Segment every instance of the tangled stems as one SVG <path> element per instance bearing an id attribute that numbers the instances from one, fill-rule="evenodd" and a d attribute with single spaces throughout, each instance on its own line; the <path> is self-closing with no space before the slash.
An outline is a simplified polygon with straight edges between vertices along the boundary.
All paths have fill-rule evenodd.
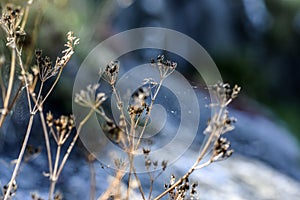
<path id="1" fill-rule="evenodd" d="M 46 67 L 45 64 L 41 64 L 39 70 L 35 70 L 33 75 L 25 71 L 22 60 L 21 56 L 21 52 L 18 48 L 16 43 L 16 39 L 10 41 L 10 44 L 13 48 L 12 55 L 14 60 L 18 57 L 19 64 L 21 68 L 21 76 L 20 78 L 26 90 L 30 116 L 21 149 L 13 172 L 5 193 L 4 200 L 8 200 L 10 198 L 10 194 L 12 186 L 15 181 L 18 174 L 19 170 L 26 148 L 31 131 L 33 123 L 34 117 L 39 110 L 41 114 L 43 105 L 51 93 L 58 82 L 60 78 L 62 71 L 71 57 L 74 52 L 73 47 L 78 44 L 78 39 L 72 35 L 74 34 L 70 32 L 66 35 L 68 36 L 68 41 L 66 45 L 67 49 L 63 51 L 64 54 L 62 58 L 58 58 L 54 67 L 51 67 L 53 73 L 45 79 L 41 79 L 41 83 L 37 97 L 34 91 L 38 74 L 42 72 L 42 69 Z M 50 89 L 49 89 L 44 98 L 42 98 L 41 91 L 42 93 L 44 82 L 49 78 L 53 76 L 56 76 L 56 78 Z M 51 158 L 49 138 L 45 134 L 46 146 L 48 154 L 48 160 L 50 156 Z M 5 115 L 5 111 L 7 110 L 6 105 L 9 104 L 4 101 L 4 114 L 1 115 L 1 122 L 3 122 Z M 5 100 L 9 101 L 7 93 Z M 8 86 L 8 91 L 11 91 L 10 86 Z M 31 81 L 33 76 L 35 81 Z M 34 106 L 32 108 L 32 102 Z M 42 130 L 45 130 L 44 126 Z M 51 164 L 49 161 L 49 166 Z M 15 62 L 12 64 L 15 65 Z M 43 120 L 43 117 L 40 118 Z M 13 81 L 13 79 L 9 79 Z"/>

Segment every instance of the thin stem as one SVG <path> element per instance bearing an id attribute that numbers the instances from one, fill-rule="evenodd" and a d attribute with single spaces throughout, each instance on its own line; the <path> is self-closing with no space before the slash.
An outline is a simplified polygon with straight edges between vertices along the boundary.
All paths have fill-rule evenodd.
<path id="1" fill-rule="evenodd" d="M 41 96 L 42 88 L 43 90 L 44 83 L 45 82 L 41 81 L 41 86 L 40 84 L 38 95 L 37 95 L 35 104 L 33 110 L 34 110 L 38 109 L 39 105 L 42 106 L 42 104 L 39 104 Z"/>
<path id="2" fill-rule="evenodd" d="M 42 109 L 39 109 L 41 124 L 42 122 L 42 126 L 45 140 L 47 152 L 48 161 L 49 169 L 49 173 L 51 177 L 52 174 L 52 160 L 50 144 L 48 133 L 45 121 L 44 115 Z"/>
<path id="3" fill-rule="evenodd" d="M 32 114 L 31 113 L 27 128 L 23 143 L 17 160 L 12 176 L 10 182 L 9 182 L 7 190 L 5 195 L 4 200 L 8 200 L 9 198 L 10 193 L 12 188 L 12 184 L 16 178 L 22 161 L 23 157 L 28 141 L 30 135 L 33 122 L 34 118 L 34 115 Z"/>
<path id="4" fill-rule="evenodd" d="M 203 168 L 209 165 L 213 162 L 211 158 L 210 160 L 209 160 L 206 162 L 202 164 L 197 166 L 196 168 L 195 166 L 195 170 L 198 170 Z"/>
<path id="5" fill-rule="evenodd" d="M 194 164 L 185 175 L 182 176 L 179 180 L 166 190 L 155 198 L 154 200 L 158 200 L 160 199 L 171 191 L 173 190 L 179 185 L 188 177 L 192 174 L 201 160 L 202 160 L 206 153 L 215 135 L 213 134 L 215 133 L 211 133 L 202 150 L 195 163 Z"/>
<path id="6" fill-rule="evenodd" d="M 162 85 L 163 81 L 163 79 L 161 79 L 156 90 L 155 91 L 155 92 L 151 100 L 150 106 L 149 107 L 149 111 L 146 118 L 145 123 L 140 134 L 135 148 L 138 149 L 141 139 L 145 131 L 147 125 L 150 118 L 151 113 L 153 105 L 154 105 L 154 102 Z"/>
<path id="7" fill-rule="evenodd" d="M 2 75 L 2 69 L 1 71 L 2 66 L 1 64 L 0 69 L 0 84 L 2 95 L 2 97 L 5 97 L 6 95 L 6 89 L 3 82 Z"/>
<path id="8" fill-rule="evenodd" d="M 122 114 L 125 118 L 125 116 L 123 108 L 123 104 L 120 97 L 119 96 L 116 89 L 114 84 L 111 85 L 113 92 L 114 96 L 115 95 L 117 103 L 117 106 L 121 113 L 121 116 Z M 125 124 L 125 132 L 128 133 L 128 131 L 126 119 L 124 120 Z M 128 140 L 129 142 L 129 136 L 127 133 Z"/>
<path id="9" fill-rule="evenodd" d="M 135 168 L 133 166 L 133 173 L 135 177 L 137 182 L 138 182 L 138 187 L 141 195 L 143 199 L 144 200 L 146 200 L 146 198 L 145 198 L 141 183 L 137 175 Z"/>
<path id="10" fill-rule="evenodd" d="M 48 92 L 43 99 L 39 104 L 42 105 L 43 105 L 43 104 L 50 94 L 58 82 L 62 72 L 63 68 L 61 67 L 59 71 L 58 75 L 57 75 L 55 80 Z"/>
<path id="11" fill-rule="evenodd" d="M 18 48 L 16 48 L 17 54 L 17 56 L 21 70 L 21 73 L 25 82 L 25 85 L 27 98 L 29 109 L 30 114 L 32 111 L 31 101 L 30 96 L 30 92 L 28 86 L 29 86 L 28 81 L 27 79 L 25 70 L 23 64 L 21 56 L 21 51 L 18 50 Z"/>
<path id="12" fill-rule="evenodd" d="M 150 192 L 149 193 L 148 200 L 151 200 L 152 193 L 153 189 L 154 179 L 151 178 L 150 181 L 150 186 L 149 190 Z"/>
<path id="13" fill-rule="evenodd" d="M 58 177 L 57 175 L 58 165 L 60 157 L 61 150 L 61 146 L 62 145 L 58 144 L 56 154 L 55 162 L 53 170 L 53 172 L 54 173 L 50 174 L 50 178 L 51 182 L 49 192 L 49 200 L 52 200 L 53 195 L 55 191 L 55 187 L 57 182 Z"/>
<path id="14" fill-rule="evenodd" d="M 8 86 L 6 94 L 3 105 L 4 113 L 2 113 L 0 120 L 0 125 L 1 127 L 3 123 L 6 116 L 8 112 L 8 106 L 10 97 L 12 90 L 14 80 L 16 60 L 16 51 L 15 46 L 13 49 L 12 47 L 11 61 L 10 74 L 9 79 Z"/>
<path id="15" fill-rule="evenodd" d="M 20 29 L 23 31 L 26 25 L 27 20 L 29 15 L 29 10 L 30 8 L 28 4 L 26 5 L 28 6 L 26 6 L 24 15 Z"/>
<path id="16" fill-rule="evenodd" d="M 96 176 L 94 162 L 89 162 L 90 176 L 90 200 L 94 200 L 95 199 L 96 185 Z"/>
<path id="17" fill-rule="evenodd" d="M 121 181 L 121 177 L 122 178 L 124 174 L 123 170 L 125 169 L 119 169 L 116 175 L 115 176 L 114 180 L 112 182 L 109 186 L 107 190 L 106 190 L 104 194 L 99 197 L 98 200 L 105 200 L 109 199 L 109 196 L 110 198 L 112 192 L 118 187 Z"/>
<path id="18" fill-rule="evenodd" d="M 83 126 L 88 120 L 92 115 L 95 112 L 93 111 L 95 110 L 91 109 L 85 118 L 81 121 L 79 125 L 75 136 L 74 137 L 72 142 L 67 150 L 66 154 L 64 156 L 57 173 L 57 177 L 59 177 L 62 170 L 72 150 L 78 138 L 80 133 Z"/>
<path id="19" fill-rule="evenodd" d="M 133 155 L 129 152 L 128 154 L 130 162 L 130 168 L 128 176 L 127 188 L 126 195 L 126 200 L 127 200 L 129 199 L 131 183 L 132 170 L 133 166 L 132 167 L 133 163 Z"/>

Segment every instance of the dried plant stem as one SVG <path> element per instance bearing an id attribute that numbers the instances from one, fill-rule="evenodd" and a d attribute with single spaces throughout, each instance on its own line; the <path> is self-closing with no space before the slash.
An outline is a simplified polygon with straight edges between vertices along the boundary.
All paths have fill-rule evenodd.
<path id="1" fill-rule="evenodd" d="M 8 112 L 8 106 L 10 97 L 12 90 L 14 79 L 15 72 L 16 58 L 16 51 L 15 47 L 13 47 L 11 53 L 11 62 L 10 73 L 8 85 L 4 101 L 3 106 L 3 113 L 1 114 L 0 123 L 0 127 L 1 127 L 3 123 Z"/>
<path id="2" fill-rule="evenodd" d="M 30 96 L 30 92 L 28 86 L 29 86 L 25 71 L 23 64 L 23 62 L 21 56 L 21 51 L 17 48 L 16 47 L 17 55 L 17 56 L 21 70 L 21 73 L 25 82 L 25 86 L 27 98 L 29 109 L 30 114 L 32 111 L 31 101 Z"/>
<path id="3" fill-rule="evenodd" d="M 138 187 L 143 200 L 146 200 L 143 190 L 143 189 L 138 176 L 137 175 L 134 165 L 134 154 L 129 152 L 128 155 L 130 162 L 130 168 L 127 186 L 126 199 L 126 200 L 129 199 L 130 195 L 130 194 L 131 185 L 130 187 L 132 176 L 133 174 L 135 178 L 138 183 Z"/>
<path id="4" fill-rule="evenodd" d="M 115 189 L 119 187 L 119 185 L 121 182 L 121 180 L 124 174 L 124 169 L 118 169 L 113 181 L 111 183 L 108 188 L 105 192 L 105 193 L 100 196 L 97 200 L 105 200 L 109 199 L 109 198 Z"/>
<path id="5" fill-rule="evenodd" d="M 220 135 L 220 131 L 217 126 L 213 132 L 211 133 L 210 133 L 209 137 L 205 143 L 197 159 L 193 165 L 188 171 L 185 175 L 184 175 L 176 182 L 170 187 L 164 191 L 164 192 L 157 196 L 154 200 L 158 200 L 160 199 L 178 186 L 187 178 L 196 170 L 204 167 L 210 164 L 212 161 L 211 159 L 207 162 L 201 165 L 198 165 L 206 154 L 209 149 L 211 144 L 213 141 L 215 137 Z M 217 121 L 219 121 L 221 117 L 225 107 L 221 106 L 217 117 Z"/>
<path id="6" fill-rule="evenodd" d="M 50 89 L 49 89 L 47 93 L 40 103 L 36 104 L 33 109 L 34 110 L 36 110 L 39 105 L 43 105 L 43 104 L 49 96 L 58 82 L 60 78 L 61 74 L 63 70 L 63 68 L 60 68 L 60 69 L 57 76 L 56 77 L 56 78 Z M 43 83 L 44 82 L 40 83 L 43 84 Z M 38 101 L 40 100 L 38 99 L 37 99 Z M 42 85 L 41 86 L 42 88 Z M 41 89 L 40 90 L 41 92 Z M 40 92 L 39 93 L 40 95 Z"/>
<path id="7" fill-rule="evenodd" d="M 128 200 L 130 195 L 131 180 L 133 168 L 133 156 L 130 152 L 128 153 L 129 159 L 130 169 L 128 175 L 127 189 L 126 194 L 126 200 Z"/>
<path id="8" fill-rule="evenodd" d="M 192 174 L 198 165 L 201 160 L 202 160 L 206 153 L 209 148 L 211 142 L 215 135 L 211 134 L 199 156 L 194 164 L 185 175 L 184 175 L 176 182 L 170 187 L 162 193 L 155 198 L 154 200 L 158 200 L 160 199 L 171 191 L 175 189 L 178 186 L 187 178 Z"/>
<path id="9" fill-rule="evenodd" d="M 43 112 L 41 108 L 41 106 L 39 110 L 41 122 L 43 130 L 43 131 L 46 145 L 48 161 L 49 169 L 49 174 L 50 174 L 54 173 L 51 171 L 53 170 L 52 167 L 52 160 L 50 144 L 48 133 L 45 120 Z"/>
<path id="10" fill-rule="evenodd" d="M 53 199 L 53 195 L 54 193 L 55 187 L 58 177 L 57 175 L 58 165 L 60 157 L 61 149 L 61 145 L 58 145 L 57 148 L 55 162 L 53 170 L 53 172 L 54 173 L 50 174 L 50 178 L 51 182 L 49 192 L 49 200 L 52 200 Z"/>
<path id="11" fill-rule="evenodd" d="M 4 197 L 4 200 L 8 200 L 10 195 L 10 192 L 12 188 L 12 184 L 15 180 L 17 176 L 23 157 L 27 144 L 30 134 L 34 118 L 34 116 L 35 115 L 31 114 L 29 120 L 26 133 L 24 139 L 21 149 L 21 150 L 18 157 L 13 173 L 10 181 L 9 182 L 8 187 L 6 193 Z"/>
<path id="12" fill-rule="evenodd" d="M 20 28 L 21 30 L 25 30 L 24 29 L 26 25 L 29 14 L 30 7 L 28 2 L 27 5 L 28 6 L 26 6 L 24 14 Z"/>
<path id="13" fill-rule="evenodd" d="M 164 79 L 162 77 L 156 89 L 154 94 L 151 99 L 151 102 L 149 107 L 149 111 L 146 118 L 145 123 L 140 134 L 139 133 L 139 137 L 136 145 L 135 148 L 138 149 L 140 143 L 144 133 L 147 125 L 150 118 L 151 113 L 154 103 L 155 100 L 162 85 Z"/>
<path id="14" fill-rule="evenodd" d="M 52 199 L 55 189 L 56 184 L 59 177 L 73 148 L 78 138 L 82 128 L 84 125 L 92 115 L 94 113 L 94 109 L 91 109 L 84 119 L 80 122 L 77 130 L 75 135 L 62 160 L 60 164 L 59 165 L 61 145 L 59 143 L 58 145 L 56 155 L 55 162 L 52 175 L 51 173 L 50 176 L 50 178 L 51 182 L 49 190 L 49 200 L 53 200 Z"/>
<path id="15" fill-rule="evenodd" d="M 123 108 L 123 102 L 122 102 L 120 97 L 116 89 L 114 84 L 111 85 L 113 92 L 114 96 L 115 94 L 117 105 L 117 107 L 120 111 L 122 116 L 125 116 Z M 127 122 L 128 121 L 124 120 L 125 124 L 124 126 L 125 128 L 125 132 L 128 133 Z M 127 134 L 127 138 L 129 142 L 130 140 L 129 141 L 130 136 L 131 135 Z"/>
<path id="16" fill-rule="evenodd" d="M 146 200 L 142 187 L 141 183 L 138 176 L 137 175 L 135 168 L 133 166 L 133 173 L 137 182 L 138 182 L 138 187 L 143 200 Z"/>
<path id="17" fill-rule="evenodd" d="M 90 171 L 90 200 L 95 200 L 96 186 L 96 176 L 95 167 L 93 162 L 88 162 Z"/>
<path id="18" fill-rule="evenodd" d="M 2 96 L 3 97 L 7 96 L 6 95 L 6 90 L 3 82 L 2 75 L 2 70 L 1 70 L 0 71 L 0 78 L 1 76 L 0 80 L 0 84 Z M 2 69 L 2 65 L 0 65 L 1 68 Z"/>

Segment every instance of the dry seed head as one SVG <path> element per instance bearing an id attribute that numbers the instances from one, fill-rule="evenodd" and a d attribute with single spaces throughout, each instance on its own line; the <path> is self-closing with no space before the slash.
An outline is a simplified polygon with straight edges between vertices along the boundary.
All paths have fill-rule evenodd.
<path id="1" fill-rule="evenodd" d="M 76 93 L 75 96 L 75 102 L 81 106 L 85 107 L 94 108 L 99 108 L 106 99 L 106 97 L 104 93 L 97 93 L 97 90 L 99 86 L 99 84 L 95 84 L 93 85 L 88 85 L 86 90 L 81 90 L 80 93 Z"/>
<path id="2" fill-rule="evenodd" d="M 177 63 L 175 62 L 169 61 L 171 60 L 166 60 L 164 55 L 158 55 L 156 61 L 156 63 L 154 59 L 151 59 L 151 65 L 154 66 L 158 67 L 158 69 L 160 73 L 161 78 L 163 79 L 167 77 L 169 75 L 176 69 L 177 65 Z"/>
<path id="3" fill-rule="evenodd" d="M 231 147 L 229 140 L 228 142 L 226 138 L 221 138 L 223 137 L 219 138 L 218 139 L 215 143 L 212 157 L 212 161 L 217 161 L 225 159 L 229 157 L 233 154 L 233 150 L 229 148 Z"/>
<path id="4" fill-rule="evenodd" d="M 46 116 L 46 122 L 49 127 L 52 127 L 53 125 L 53 116 L 51 112 L 49 111 Z"/>
<path id="5" fill-rule="evenodd" d="M 139 116 L 146 110 L 147 112 L 149 107 L 145 100 L 150 96 L 150 93 L 149 88 L 144 87 L 140 87 L 137 91 L 132 94 L 131 99 L 130 106 L 129 104 L 128 110 L 129 114 L 135 116 L 135 115 Z"/>
<path id="6" fill-rule="evenodd" d="M 12 188 L 9 194 L 9 196 L 11 199 L 14 195 L 15 197 L 16 192 L 18 188 L 18 186 L 15 180 L 12 182 L 12 187 L 11 185 Z M 5 195 L 7 193 L 8 185 L 4 185 L 2 189 L 2 194 Z"/>
<path id="7" fill-rule="evenodd" d="M 102 78 L 111 85 L 114 85 L 117 80 L 119 71 L 119 67 L 120 67 L 119 61 L 111 61 L 106 67 L 104 71 L 103 71 L 100 70 L 99 74 L 102 74 Z M 103 72 L 103 74 L 101 73 Z"/>
<path id="8" fill-rule="evenodd" d="M 241 89 L 242 88 L 236 85 L 232 88 L 231 87 L 228 83 L 224 83 L 220 82 L 211 87 L 212 91 L 214 91 L 216 95 L 218 103 L 217 107 L 218 106 L 224 107 L 226 106 L 234 99 L 237 97 Z"/>

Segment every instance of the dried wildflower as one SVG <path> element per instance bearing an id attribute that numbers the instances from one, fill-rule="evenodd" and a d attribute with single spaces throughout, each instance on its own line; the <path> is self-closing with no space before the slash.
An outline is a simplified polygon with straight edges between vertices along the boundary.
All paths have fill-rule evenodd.
<path id="1" fill-rule="evenodd" d="M 119 61 L 111 61 L 106 67 L 104 71 L 100 70 L 99 74 L 102 75 L 102 78 L 111 85 L 114 85 L 117 80 L 118 75 L 119 71 Z"/>
<path id="2" fill-rule="evenodd" d="M 9 197 L 12 198 L 14 195 L 15 197 L 16 191 L 17 193 L 18 186 L 15 180 L 14 182 L 13 180 L 12 184 L 11 188 L 12 186 L 12 188 L 9 193 Z M 8 187 L 8 185 L 4 185 L 2 189 L 2 194 L 5 195 L 6 195 Z"/>
<path id="3" fill-rule="evenodd" d="M 66 49 L 62 51 L 63 55 L 60 59 L 59 56 L 56 60 L 56 62 L 55 66 L 57 66 L 59 68 L 64 68 L 70 59 L 73 54 L 74 54 L 74 50 L 75 46 L 79 44 L 79 40 L 81 40 L 75 36 L 73 32 L 69 31 L 66 35 L 67 35 L 67 43 L 63 46 L 67 47 Z"/>
<path id="4" fill-rule="evenodd" d="M 44 57 L 42 57 L 42 51 L 40 50 L 36 50 L 35 53 L 36 60 L 38 68 L 40 80 L 43 82 L 44 82 L 48 79 L 54 76 L 58 73 L 59 69 L 59 67 L 55 65 L 54 67 L 52 64 L 52 62 L 50 58 L 46 56 Z"/>
<path id="5" fill-rule="evenodd" d="M 46 122 L 48 126 L 50 129 L 51 133 L 55 140 L 58 145 L 62 145 L 66 141 L 74 127 L 75 127 L 75 122 L 74 117 L 73 115 L 67 116 L 61 115 L 58 119 L 54 119 L 52 113 L 50 112 L 48 112 L 46 118 Z"/>
<path id="6" fill-rule="evenodd" d="M 231 146 L 229 141 L 225 138 L 220 137 L 215 143 L 213 151 L 212 160 L 213 161 L 217 161 L 222 160 L 231 156 L 233 152 L 233 150 L 228 148 Z"/>
<path id="7" fill-rule="evenodd" d="M 99 84 L 95 84 L 93 85 L 89 85 L 87 86 L 87 90 L 81 90 L 80 93 L 76 93 L 75 96 L 75 102 L 80 105 L 84 107 L 94 108 L 95 109 L 99 108 L 106 99 L 106 97 L 104 93 L 97 93 L 97 90 L 99 86 Z"/>
<path id="8" fill-rule="evenodd" d="M 133 93 L 131 97 L 131 101 L 129 105 L 128 110 L 129 114 L 133 116 L 137 116 L 139 117 L 144 111 L 148 112 L 149 111 L 149 107 L 145 100 L 150 96 L 150 92 L 148 88 L 144 87 L 140 87 L 137 91 Z"/>
<path id="9" fill-rule="evenodd" d="M 221 114 L 221 116 L 219 116 L 219 113 L 214 115 L 208 122 L 208 124 L 205 130 L 204 129 L 204 134 L 218 133 L 220 135 L 216 135 L 217 138 L 218 136 L 226 133 L 233 130 L 235 127 L 234 128 L 234 123 L 236 123 L 237 119 L 233 117 L 229 117 L 229 112 L 226 110 L 224 110 Z"/>
<path id="10" fill-rule="evenodd" d="M 25 31 L 21 30 L 19 25 L 22 20 L 23 12 L 21 8 L 12 4 L 7 4 L 5 8 L 3 10 L 2 15 L 0 19 L 0 25 L 5 32 L 7 36 L 7 41 L 6 45 L 12 48 L 14 48 L 16 47 L 17 39 L 21 36 L 25 35 Z"/>
<path id="11" fill-rule="evenodd" d="M 171 60 L 166 60 L 164 55 L 158 55 L 158 56 L 155 63 L 155 60 L 153 59 L 151 59 L 151 65 L 158 67 L 158 69 L 160 73 L 161 79 L 163 79 L 170 75 L 176 68 L 177 67 L 177 63 L 175 62 L 169 61 Z"/>
<path id="12" fill-rule="evenodd" d="M 189 178 L 187 177 L 181 180 L 178 185 L 175 186 L 177 187 L 172 188 L 173 185 L 174 186 L 176 179 L 175 175 L 172 174 L 170 179 L 170 183 L 164 185 L 166 191 L 167 189 L 168 191 L 169 197 L 168 199 L 176 200 L 191 199 L 189 200 L 197 199 L 195 196 L 196 192 L 197 193 L 196 189 L 198 185 L 198 183 L 190 183 Z M 173 189 L 169 190 L 171 188 Z"/>
<path id="13" fill-rule="evenodd" d="M 44 82 L 48 79 L 56 75 L 60 70 L 64 68 L 70 59 L 74 52 L 74 48 L 78 43 L 79 45 L 79 40 L 78 38 L 74 36 L 72 32 L 68 32 L 67 35 L 67 43 L 64 45 L 68 48 L 62 51 L 63 55 L 60 59 L 60 57 L 57 58 L 54 67 L 50 58 L 46 56 L 42 58 L 42 51 L 40 50 L 36 50 L 35 54 L 38 68 L 38 72 L 37 70 L 33 71 L 36 73 L 39 73 L 41 81 Z"/>
<path id="14" fill-rule="evenodd" d="M 214 91 L 214 92 L 216 96 L 216 100 L 217 98 L 218 103 L 217 105 L 222 107 L 226 107 L 231 101 L 237 97 L 241 89 L 242 88 L 236 85 L 235 85 L 232 89 L 228 83 L 224 83 L 220 82 L 211 87 L 212 91 Z"/>
<path id="15" fill-rule="evenodd" d="M 67 42 L 64 46 L 68 48 L 62 51 L 62 53 L 66 54 L 64 55 L 69 55 L 74 53 L 74 51 L 73 51 L 75 46 L 79 44 L 79 40 L 81 40 L 75 36 L 74 37 L 74 33 L 70 31 L 66 34 L 67 36 Z"/>

